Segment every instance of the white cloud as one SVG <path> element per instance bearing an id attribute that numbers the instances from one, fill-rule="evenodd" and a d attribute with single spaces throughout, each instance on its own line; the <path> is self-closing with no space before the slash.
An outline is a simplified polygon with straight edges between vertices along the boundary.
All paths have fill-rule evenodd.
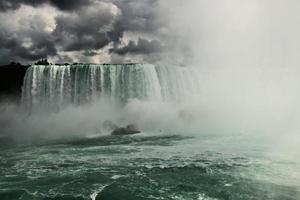
<path id="1" fill-rule="evenodd" d="M 44 5 L 37 8 L 25 5 L 22 5 L 19 9 L 0 13 L 0 26 L 4 29 L 13 32 L 24 30 L 29 29 L 27 28 L 32 28 L 32 21 L 38 20 L 43 22 L 43 28 L 48 32 L 52 32 L 55 27 L 55 18 L 58 14 L 62 13 L 61 12 L 54 8 L 50 6 Z"/>

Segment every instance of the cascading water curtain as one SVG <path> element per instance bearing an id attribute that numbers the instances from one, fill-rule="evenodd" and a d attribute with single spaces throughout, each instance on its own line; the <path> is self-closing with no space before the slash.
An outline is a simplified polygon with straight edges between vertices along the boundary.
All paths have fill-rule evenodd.
<path id="1" fill-rule="evenodd" d="M 199 80 L 194 70 L 182 67 L 162 66 L 156 66 L 149 64 L 101 64 L 97 65 L 93 64 L 79 64 L 75 65 L 33 65 L 27 71 L 24 80 L 22 91 L 22 105 L 27 109 L 31 110 L 35 108 L 40 108 L 48 110 L 59 110 L 69 105 L 82 105 L 96 100 L 102 97 L 108 98 L 112 101 L 124 104 L 130 99 L 164 101 L 179 100 L 191 93 L 197 92 L 199 88 Z"/>

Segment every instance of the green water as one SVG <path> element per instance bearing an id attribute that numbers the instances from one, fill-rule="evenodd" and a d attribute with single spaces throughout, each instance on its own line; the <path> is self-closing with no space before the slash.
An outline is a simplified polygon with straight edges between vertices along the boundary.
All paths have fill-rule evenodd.
<path id="1" fill-rule="evenodd" d="M 241 135 L 211 135 L 183 136 L 184 134 L 143 133 L 140 135 L 120 137 L 112 136 L 55 141 L 29 145 L 1 145 L 0 154 L 0 200 L 26 199 L 30 200 L 41 199 L 50 200 L 55 199 L 59 200 L 76 199 L 125 200 L 129 199 L 136 200 L 150 200 L 154 199 L 183 200 L 193 199 L 197 200 L 236 199 L 246 200 L 259 199 L 295 200 L 300 199 L 300 161 L 270 150 L 270 146 L 260 138 Z"/>

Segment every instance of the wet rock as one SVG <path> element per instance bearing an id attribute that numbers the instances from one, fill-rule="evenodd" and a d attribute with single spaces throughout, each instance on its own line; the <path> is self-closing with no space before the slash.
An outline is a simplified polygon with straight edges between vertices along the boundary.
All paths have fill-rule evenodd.
<path id="1" fill-rule="evenodd" d="M 129 125 L 128 125 L 125 127 L 117 128 L 113 130 L 111 134 L 114 135 L 130 135 L 139 133 L 142 131 L 139 131 L 135 125 L 131 124 Z"/>

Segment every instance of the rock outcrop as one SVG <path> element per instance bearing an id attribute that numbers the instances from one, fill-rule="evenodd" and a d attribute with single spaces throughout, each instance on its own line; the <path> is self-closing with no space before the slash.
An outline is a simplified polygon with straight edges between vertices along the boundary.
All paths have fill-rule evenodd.
<path id="1" fill-rule="evenodd" d="M 140 133 L 142 131 L 139 131 L 135 125 L 131 124 L 129 125 L 125 126 L 127 127 L 122 127 L 114 129 L 111 134 L 112 135 L 131 135 Z"/>

